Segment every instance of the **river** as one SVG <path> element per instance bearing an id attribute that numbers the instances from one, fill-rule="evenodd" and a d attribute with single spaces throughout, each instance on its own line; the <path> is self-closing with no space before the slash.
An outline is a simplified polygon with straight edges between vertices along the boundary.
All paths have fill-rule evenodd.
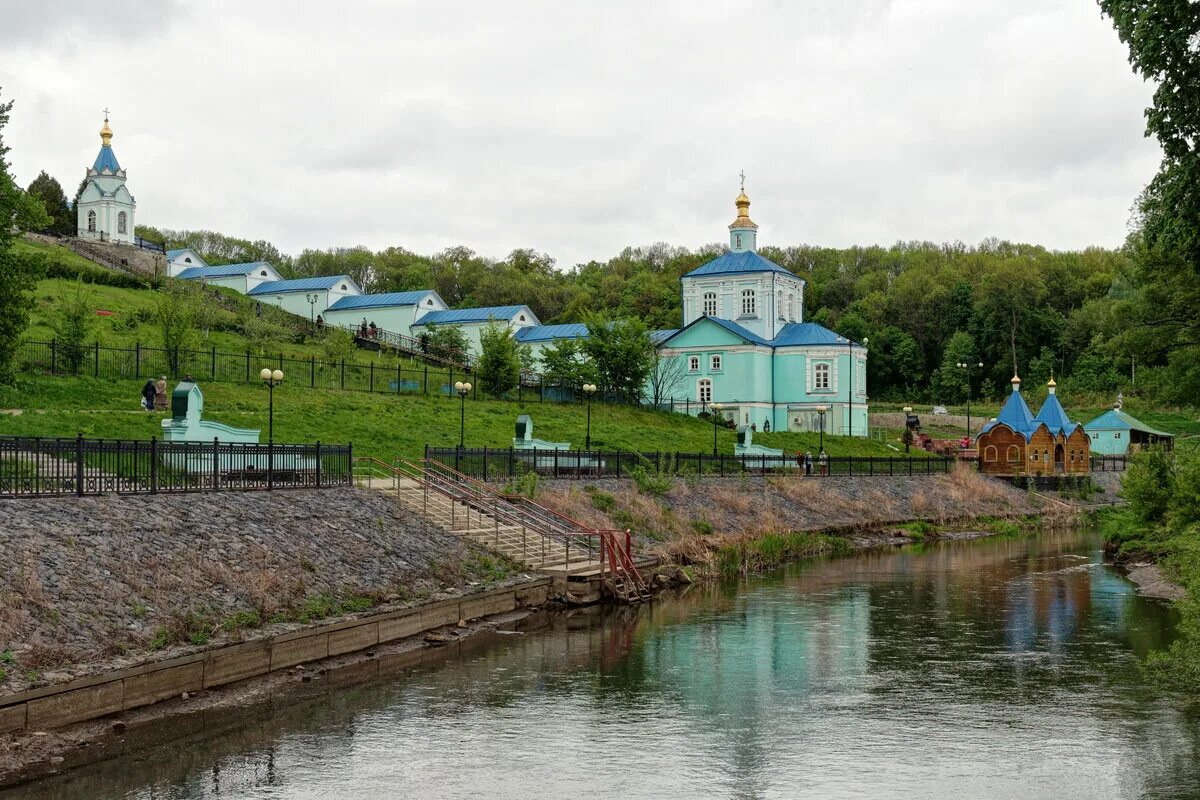
<path id="1" fill-rule="evenodd" d="M 1102 562 L 1097 535 L 1079 531 L 926 545 L 806 562 L 737 584 L 698 587 L 644 609 L 595 609 L 556 618 L 541 630 L 488 637 L 386 683 L 335 690 L 314 700 L 255 709 L 238 724 L 74 771 L 0 797 L 166 800 L 233 798 L 311 799 L 356 798 L 726 797 L 743 798 L 1087 798 L 1200 798 L 1200 713 L 1185 710 L 1183 699 L 1147 685 L 1138 663 L 1148 651 L 1168 645 L 1175 621 L 1167 605 L 1137 596 L 1130 584 Z"/>

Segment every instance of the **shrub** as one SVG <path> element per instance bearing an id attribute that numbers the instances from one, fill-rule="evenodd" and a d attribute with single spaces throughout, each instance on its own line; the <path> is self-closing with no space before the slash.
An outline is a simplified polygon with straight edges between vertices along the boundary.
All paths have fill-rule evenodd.
<path id="1" fill-rule="evenodd" d="M 641 492 L 655 496 L 661 496 L 665 494 L 671 489 L 672 483 L 671 477 L 653 473 L 645 467 L 639 465 L 630 469 L 630 475 Z"/>
<path id="2" fill-rule="evenodd" d="M 1174 487 L 1174 478 L 1170 456 L 1162 448 L 1156 447 L 1136 454 L 1130 462 L 1123 479 L 1121 494 L 1128 502 L 1130 510 L 1141 522 L 1161 522 L 1170 505 Z"/>
<path id="3" fill-rule="evenodd" d="M 591 496 L 591 502 L 593 507 L 601 511 L 606 512 L 612 511 L 615 506 L 615 500 L 612 495 L 601 491 L 596 491 Z"/>

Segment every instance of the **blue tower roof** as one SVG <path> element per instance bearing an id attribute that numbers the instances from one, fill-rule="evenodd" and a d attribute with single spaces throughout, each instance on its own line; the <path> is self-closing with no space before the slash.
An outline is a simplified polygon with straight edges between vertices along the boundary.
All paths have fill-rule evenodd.
<path id="1" fill-rule="evenodd" d="M 1070 421 L 1065 411 L 1058 400 L 1052 386 L 1050 392 L 1035 418 L 1033 428 L 1038 423 L 1044 423 L 1053 435 L 1063 434 L 1068 435 L 1074 431 L 1078 424 Z"/>
<path id="2" fill-rule="evenodd" d="M 108 145 L 103 145 L 100 150 L 93 165 L 93 169 L 97 172 L 102 172 L 106 170 L 116 174 L 121 169 L 112 147 Z"/>
<path id="3" fill-rule="evenodd" d="M 711 275 L 737 273 L 770 272 L 782 273 L 791 277 L 796 277 L 793 273 L 753 251 L 729 252 L 687 273 L 684 277 L 698 277 Z"/>

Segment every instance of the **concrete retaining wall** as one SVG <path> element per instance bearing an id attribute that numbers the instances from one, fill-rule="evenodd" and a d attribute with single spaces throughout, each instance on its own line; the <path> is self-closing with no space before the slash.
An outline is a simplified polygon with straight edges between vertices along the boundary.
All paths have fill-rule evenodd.
<path id="1" fill-rule="evenodd" d="M 87 677 L 54 686 L 43 687 L 0 698 L 0 733 L 27 730 L 46 730 L 124 711 L 204 689 L 222 686 L 335 655 L 366 649 L 450 624 L 511 611 L 519 607 L 543 605 L 549 597 L 551 578 L 540 578 L 522 584 L 342 622 L 308 628 L 171 659 Z"/>

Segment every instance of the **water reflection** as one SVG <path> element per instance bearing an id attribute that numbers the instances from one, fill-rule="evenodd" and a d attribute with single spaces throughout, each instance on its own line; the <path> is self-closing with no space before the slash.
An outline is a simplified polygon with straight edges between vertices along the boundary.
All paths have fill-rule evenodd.
<path id="1" fill-rule="evenodd" d="M 589 611 L 558 619 L 548 631 L 468 643 L 443 662 L 406 671 L 390 683 L 337 691 L 316 699 L 262 710 L 251 723 L 203 733 L 24 790 L 26 797 L 224 798 L 543 797 L 566 795 L 648 797 L 967 797 L 1200 797 L 1200 720 L 1181 710 L 1182 700 L 1143 685 L 1136 658 L 1169 642 L 1172 621 L 1165 606 L 1135 596 L 1126 582 L 1102 565 L 1095 536 L 1074 533 L 937 545 L 812 562 L 738 585 L 706 586 L 638 613 Z"/>

